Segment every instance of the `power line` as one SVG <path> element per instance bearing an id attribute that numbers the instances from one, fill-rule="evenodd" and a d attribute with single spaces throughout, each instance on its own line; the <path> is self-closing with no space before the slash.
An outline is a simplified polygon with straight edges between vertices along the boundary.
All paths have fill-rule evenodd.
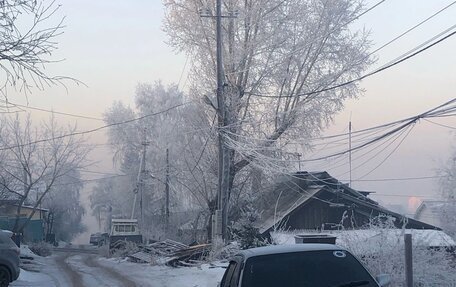
<path id="1" fill-rule="evenodd" d="M 316 91 L 303 93 L 295 95 L 283 96 L 278 96 L 268 95 L 246 92 L 252 96 L 258 97 L 269 98 L 278 98 L 297 97 L 310 96 L 318 94 L 346 86 L 362 80 L 369 77 L 388 69 L 393 67 L 416 56 L 453 36 L 456 34 L 456 31 L 453 32 L 438 40 L 430 44 L 407 56 L 403 57 L 402 56 L 398 59 L 373 71 L 355 79 L 339 84 L 335 85 Z M 452 26 L 451 29 L 452 29 L 456 26 Z"/>
<path id="2" fill-rule="evenodd" d="M 400 141 L 397 145 L 382 161 L 371 170 L 360 177 L 357 179 L 361 179 L 367 176 L 376 170 L 388 160 L 392 155 L 402 144 L 408 136 L 412 130 L 413 129 L 413 125 L 411 125 L 406 128 L 409 128 L 405 135 Z M 405 132 L 405 129 L 404 130 Z"/>
<path id="3" fill-rule="evenodd" d="M 97 174 L 111 176 L 127 176 L 127 174 L 110 173 L 105 172 L 101 172 L 90 170 L 82 169 L 78 171 L 85 173 Z"/>
<path id="4" fill-rule="evenodd" d="M 446 176 L 424 176 L 420 177 L 412 177 L 394 178 L 389 178 L 371 179 L 356 179 L 352 181 L 361 182 L 375 182 L 394 181 L 401 181 L 418 180 L 422 180 L 433 179 L 442 178 Z"/>
<path id="5" fill-rule="evenodd" d="M 420 119 L 425 118 L 432 115 L 440 114 L 445 111 L 451 111 L 455 108 L 448 108 L 443 110 L 439 110 L 446 106 L 447 106 L 456 102 L 456 98 L 455 98 L 437 107 L 427 111 L 414 117 L 408 119 L 404 121 L 405 123 L 397 127 L 392 130 L 385 133 L 365 143 L 359 145 L 349 150 L 342 151 L 334 154 L 322 157 L 304 160 L 301 161 L 305 162 L 309 162 L 322 160 L 337 156 L 342 155 L 350 151 L 354 151 L 360 149 L 378 141 L 382 139 L 390 136 L 415 123 Z"/>
<path id="6" fill-rule="evenodd" d="M 441 13 L 452 6 L 452 5 L 456 4 L 456 1 L 454 1 L 438 11 L 433 14 L 407 30 L 402 33 L 386 43 L 368 54 L 366 57 L 368 57 L 391 44 L 404 36 L 422 25 Z"/>
<path id="7" fill-rule="evenodd" d="M 381 0 L 363 12 L 348 21 L 337 26 L 327 33 L 317 38 L 312 41 L 308 42 L 302 47 L 296 49 L 284 55 L 291 55 L 308 47 L 313 44 L 318 40 L 320 40 L 324 39 L 329 36 L 336 31 L 350 24 L 361 17 L 374 9 L 387 0 Z"/>
<path id="8" fill-rule="evenodd" d="M 423 119 L 426 121 L 435 125 L 451 129 L 456 130 L 456 127 L 453 127 L 448 125 L 442 124 L 432 121 L 428 119 Z"/>
<path id="9" fill-rule="evenodd" d="M 0 100 L 2 102 L 6 103 L 7 105 L 10 104 L 16 107 L 21 107 L 27 109 L 35 110 L 49 113 L 62 115 L 74 117 L 86 119 L 101 121 L 105 121 L 101 118 L 99 118 L 91 116 L 76 114 L 69 113 L 56 111 L 52 110 L 45 109 L 43 108 L 35 107 L 28 105 L 23 105 L 11 102 L 12 101 L 6 101 Z"/>
<path id="10" fill-rule="evenodd" d="M 128 120 L 123 121 L 109 124 L 85 131 L 75 132 L 54 137 L 43 139 L 38 140 L 22 144 L 5 147 L 0 148 L 0 151 L 26 146 L 38 143 L 45 142 L 68 137 L 87 134 L 99 131 L 110 127 L 117 126 L 137 121 L 150 117 L 165 113 L 176 108 L 183 106 L 190 103 L 191 101 L 169 107 L 161 111 L 145 115 Z"/>

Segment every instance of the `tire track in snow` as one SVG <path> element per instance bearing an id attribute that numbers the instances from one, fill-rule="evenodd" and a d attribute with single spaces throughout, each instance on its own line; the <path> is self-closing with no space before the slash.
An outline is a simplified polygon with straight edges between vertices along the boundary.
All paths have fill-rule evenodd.
<path id="1" fill-rule="evenodd" d="M 99 265 L 95 260 L 96 256 L 92 255 L 83 255 L 79 254 L 79 255 L 72 256 L 67 258 L 66 263 L 71 266 L 71 268 L 81 275 L 82 282 L 78 285 L 73 286 L 85 286 L 89 287 L 94 286 L 100 286 L 112 287 L 116 286 L 123 287 L 133 287 L 137 286 L 134 282 L 126 278 L 118 273 L 114 270 L 110 268 Z"/>
<path id="2" fill-rule="evenodd" d="M 61 268 L 67 275 L 70 281 L 73 286 L 83 286 L 83 283 L 81 275 L 72 268 L 67 262 L 68 258 L 75 255 L 70 253 L 63 256 L 58 256 L 55 260 L 59 268 Z M 53 278 L 54 280 L 55 282 L 55 278 Z"/>
<path id="3" fill-rule="evenodd" d="M 87 266 L 94 267 L 99 269 L 103 272 L 121 283 L 122 284 L 118 286 L 131 287 L 136 287 L 137 285 L 136 283 L 123 276 L 117 272 L 115 270 L 102 265 L 97 262 L 96 261 L 94 256 L 87 256 L 85 263 Z"/>

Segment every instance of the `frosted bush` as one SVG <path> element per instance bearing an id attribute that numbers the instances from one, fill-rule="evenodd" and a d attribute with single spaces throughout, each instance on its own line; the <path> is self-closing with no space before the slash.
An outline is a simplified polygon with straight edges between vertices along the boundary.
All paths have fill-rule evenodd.
<path id="1" fill-rule="evenodd" d="M 405 266 L 404 233 L 409 231 L 394 228 L 392 221 L 388 220 L 380 224 L 375 222 L 370 224 L 368 230 L 371 235 L 368 239 L 364 238 L 353 238 L 344 240 L 340 245 L 345 247 L 358 257 L 373 275 L 388 274 L 391 276 L 392 282 L 391 286 L 403 286 L 405 279 Z M 420 238 L 414 238 L 412 233 L 412 241 L 414 241 L 412 250 L 413 256 L 413 269 L 415 286 L 456 286 L 456 271 L 452 254 L 444 248 L 428 248 L 426 242 L 419 242 Z M 355 236 L 360 233 L 354 233 Z"/>

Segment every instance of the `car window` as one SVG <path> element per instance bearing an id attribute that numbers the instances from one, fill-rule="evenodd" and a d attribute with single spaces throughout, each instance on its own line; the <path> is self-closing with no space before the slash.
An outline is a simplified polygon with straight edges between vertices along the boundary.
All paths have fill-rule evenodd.
<path id="1" fill-rule="evenodd" d="M 235 269 L 230 281 L 229 286 L 232 287 L 237 287 L 239 282 L 239 278 L 241 266 L 240 262 L 235 264 Z"/>
<path id="2" fill-rule="evenodd" d="M 345 251 L 308 251 L 304 252 L 285 253 L 260 256 L 249 258 L 246 263 L 243 274 L 242 282 L 242 286 L 255 287 L 274 287 L 278 286 L 297 287 L 336 287 L 344 283 L 356 281 L 367 281 L 361 286 L 368 287 L 376 287 L 378 286 L 370 275 L 354 256 Z"/>

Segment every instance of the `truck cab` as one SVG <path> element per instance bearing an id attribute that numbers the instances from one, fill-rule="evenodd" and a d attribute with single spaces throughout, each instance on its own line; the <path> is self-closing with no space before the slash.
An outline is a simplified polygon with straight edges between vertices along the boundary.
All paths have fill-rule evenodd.
<path id="1" fill-rule="evenodd" d="M 111 248 L 115 248 L 122 242 L 127 242 L 142 243 L 142 236 L 139 228 L 137 219 L 112 219 L 111 224 L 111 230 L 109 238 Z"/>

